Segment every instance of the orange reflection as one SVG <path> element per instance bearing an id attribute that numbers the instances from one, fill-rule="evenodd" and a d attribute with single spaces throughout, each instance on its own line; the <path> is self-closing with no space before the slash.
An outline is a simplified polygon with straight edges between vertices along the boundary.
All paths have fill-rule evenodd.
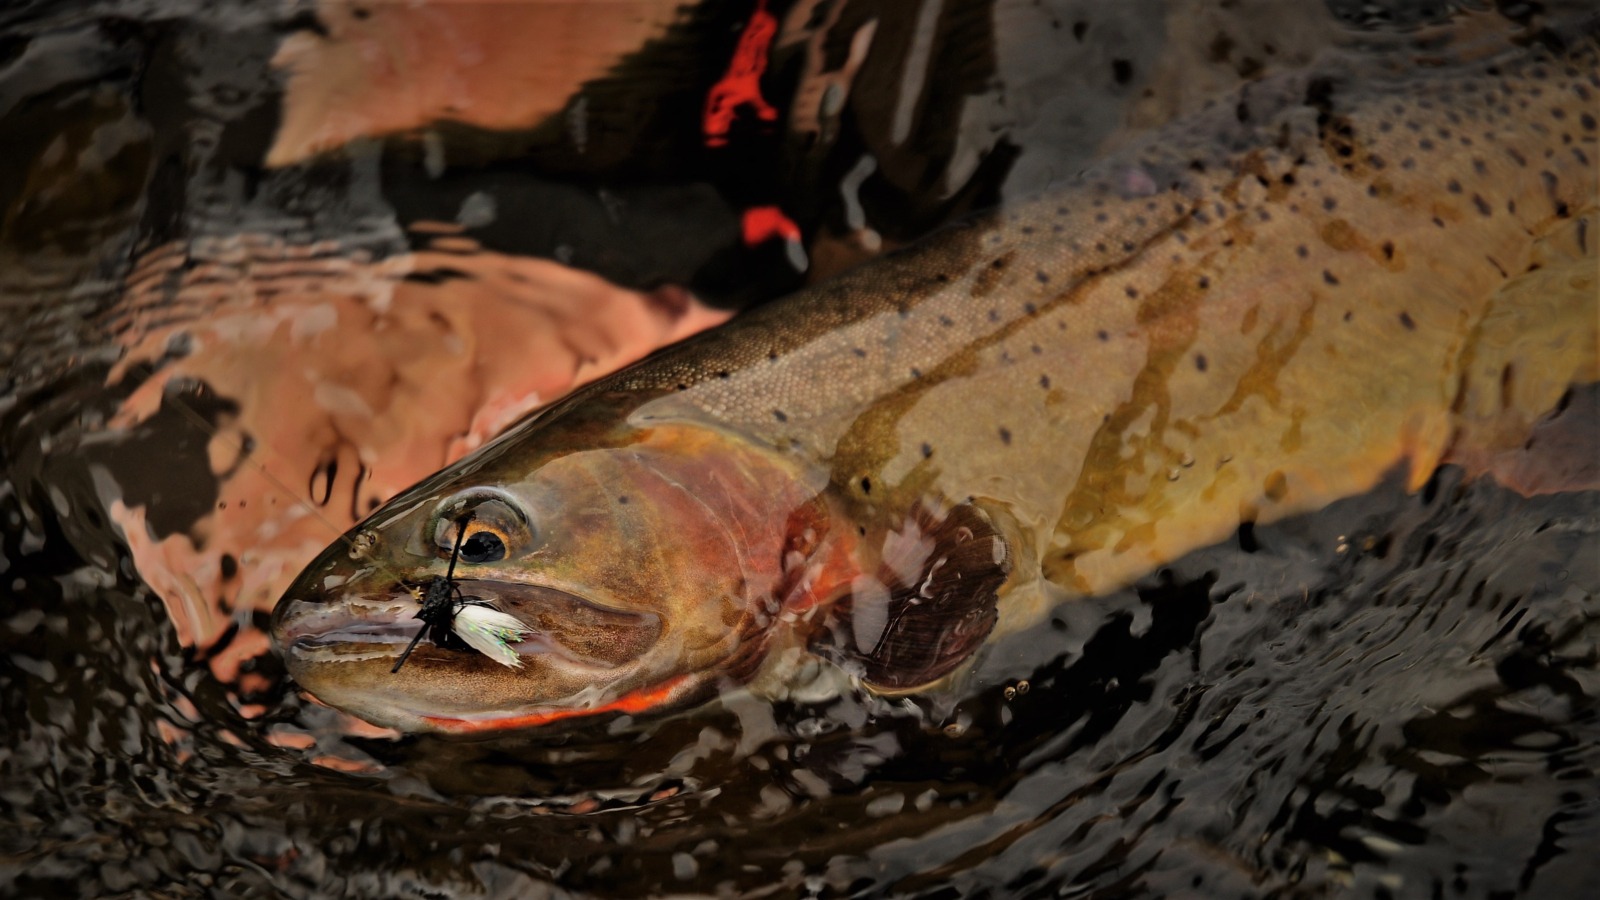
<path id="1" fill-rule="evenodd" d="M 371 262 L 319 246 L 295 246 L 260 238 L 241 237 L 157 250 L 137 267 L 115 323 L 127 352 L 109 376 L 113 384 L 151 365 L 157 370 L 131 393 L 109 426 L 132 429 L 163 405 L 193 398 L 176 388 L 197 380 L 239 408 L 218 422 L 207 449 L 220 486 L 216 506 L 186 532 L 157 537 L 147 525 L 145 507 L 112 503 L 111 516 L 123 531 L 141 577 L 161 596 L 183 644 L 209 646 L 237 619 L 241 630 L 209 659 L 216 677 L 232 683 L 242 662 L 267 650 L 267 638 L 249 626 L 249 611 L 270 610 L 290 581 L 313 556 L 382 501 L 468 452 L 537 405 L 727 317 L 672 289 L 642 294 L 552 262 L 486 253 L 459 237 L 447 246 Z M 186 356 L 164 355 L 187 343 Z"/>
<path id="2" fill-rule="evenodd" d="M 611 0 L 601 5 L 576 0 L 529 3 L 458 3 L 418 0 L 407 3 L 320 3 L 316 14 L 325 31 L 300 30 L 286 38 L 273 64 L 287 75 L 281 126 L 267 158 L 268 166 L 288 165 L 356 138 L 410 131 L 436 121 L 451 121 L 488 129 L 525 130 L 563 109 L 582 84 L 602 77 L 649 40 L 660 37 L 681 15 L 682 0 Z M 530 36 L 537 36 L 538 52 L 529 52 Z"/>

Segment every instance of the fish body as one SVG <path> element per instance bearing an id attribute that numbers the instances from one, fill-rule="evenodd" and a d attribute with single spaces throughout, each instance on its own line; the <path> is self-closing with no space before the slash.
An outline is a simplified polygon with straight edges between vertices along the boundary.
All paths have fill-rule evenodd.
<path id="1" fill-rule="evenodd" d="M 915 688 L 955 670 L 991 632 L 1028 626 L 1065 596 L 1103 593 L 1250 523 L 1308 511 L 1369 488 L 1400 466 L 1417 487 L 1445 460 L 1490 470 L 1572 386 L 1600 379 L 1596 345 L 1597 69 L 1593 23 L 1568 31 L 1556 49 L 1471 50 L 1402 72 L 1361 73 L 1332 60 L 1313 73 L 1254 84 L 1209 115 L 1179 122 L 1042 198 L 958 228 L 746 316 L 587 387 L 393 501 L 308 568 L 274 613 L 274 636 L 297 680 L 324 700 L 399 729 L 469 732 L 663 708 L 749 678 L 780 644 L 818 649 L 885 689 Z M 503 538 L 505 558 L 461 563 L 462 593 L 531 625 L 518 668 L 424 643 L 401 673 L 388 674 L 417 600 L 403 588 L 444 572 L 450 523 L 465 514 Z"/>

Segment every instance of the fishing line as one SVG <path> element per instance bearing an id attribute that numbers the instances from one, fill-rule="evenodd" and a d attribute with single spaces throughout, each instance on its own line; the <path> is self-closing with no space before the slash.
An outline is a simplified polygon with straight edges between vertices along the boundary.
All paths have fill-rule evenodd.
<path id="1" fill-rule="evenodd" d="M 456 597 L 461 596 L 460 588 L 455 584 L 454 573 L 467 527 L 472 517 L 470 513 L 461 517 L 458 522 L 458 529 L 446 575 L 442 579 L 436 576 L 429 582 L 421 608 L 415 617 L 424 623 L 391 669 L 391 674 L 398 673 L 424 635 L 433 630 L 435 644 L 442 644 L 441 631 L 448 637 L 453 622 L 455 611 L 453 607 Z M 464 606 L 465 602 L 464 596 L 461 601 Z"/>

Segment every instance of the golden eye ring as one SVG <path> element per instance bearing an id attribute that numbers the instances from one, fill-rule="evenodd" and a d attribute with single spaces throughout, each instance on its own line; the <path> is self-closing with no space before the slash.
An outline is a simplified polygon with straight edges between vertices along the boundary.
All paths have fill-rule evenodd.
<path id="1" fill-rule="evenodd" d="M 504 530 L 489 523 L 472 522 L 467 528 L 461 543 L 460 554 L 461 560 L 468 563 L 486 563 L 500 561 L 508 555 L 508 549 L 512 544 L 512 537 Z"/>
<path id="2" fill-rule="evenodd" d="M 468 564 L 494 563 L 525 552 L 533 545 L 535 533 L 516 499 L 501 493 L 480 488 L 457 496 L 443 504 L 435 514 L 433 532 L 435 553 L 445 560 L 458 554 L 459 561 Z"/>

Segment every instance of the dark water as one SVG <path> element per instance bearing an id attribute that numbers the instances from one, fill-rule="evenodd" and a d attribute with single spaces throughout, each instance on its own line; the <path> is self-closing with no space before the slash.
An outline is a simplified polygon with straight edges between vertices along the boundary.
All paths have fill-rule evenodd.
<path id="1" fill-rule="evenodd" d="M 4 310 L 0 509 L 0 890 L 18 896 L 719 894 L 761 896 L 1203 896 L 1586 897 L 1600 873 L 1600 495 L 1578 492 L 1526 498 L 1446 468 L 1415 496 L 1391 483 L 1307 517 L 1249 529 L 1111 596 L 1062 604 L 1050 621 L 992 645 L 960 696 L 892 700 L 820 687 L 775 704 L 738 693 L 674 718 L 483 742 L 357 737 L 287 683 L 275 656 L 256 656 L 225 680 L 208 664 L 229 646 L 184 647 L 105 510 L 108 495 L 142 501 L 165 529 L 182 530 L 215 498 L 200 431 L 175 403 L 214 423 L 234 400 L 187 392 L 134 434 L 106 436 L 103 425 L 131 386 L 104 386 L 116 353 L 101 326 L 137 253 L 168 241 L 268 228 L 382 255 L 406 249 L 410 220 L 452 217 L 470 195 L 486 192 L 503 214 L 472 230 L 487 246 L 585 264 L 627 285 L 681 282 L 729 304 L 776 293 L 802 277 L 781 247 L 741 245 L 730 223 L 749 205 L 781 200 L 809 236 L 874 230 L 889 243 L 1072 172 L 1117 135 L 1182 112 L 1222 83 L 1297 65 L 1327 42 L 1381 54 L 1470 15 L 1516 27 L 1532 7 L 1428 4 L 1056 4 L 943 4 L 934 34 L 989 23 L 978 39 L 937 44 L 924 87 L 951 111 L 917 114 L 893 141 L 901 69 L 868 60 L 852 102 L 887 109 L 878 135 L 865 111 L 797 153 L 780 134 L 741 138 L 738 165 L 663 125 L 655 168 L 576 172 L 552 150 L 508 161 L 485 135 L 453 134 L 469 164 L 434 172 L 404 140 L 279 171 L 260 166 L 280 91 L 266 64 L 281 33 L 306 26 L 311 12 L 108 5 L 19 9 L 0 20 Z M 748 7 L 709 3 L 676 40 L 706 46 L 713 80 Z M 685 208 L 701 211 L 676 246 L 640 240 Z M 1189 58 L 1194 96 L 1156 92 L 1161 68 Z M 626 193 L 636 221 L 586 217 L 581 210 Z M 565 209 L 573 234 L 515 227 Z M 917 8 L 880 11 L 899 34 L 916 32 Z M 1580 393 L 1564 416 L 1597 417 L 1592 391 Z M 862 176 L 854 162 L 866 151 L 881 167 Z"/>

